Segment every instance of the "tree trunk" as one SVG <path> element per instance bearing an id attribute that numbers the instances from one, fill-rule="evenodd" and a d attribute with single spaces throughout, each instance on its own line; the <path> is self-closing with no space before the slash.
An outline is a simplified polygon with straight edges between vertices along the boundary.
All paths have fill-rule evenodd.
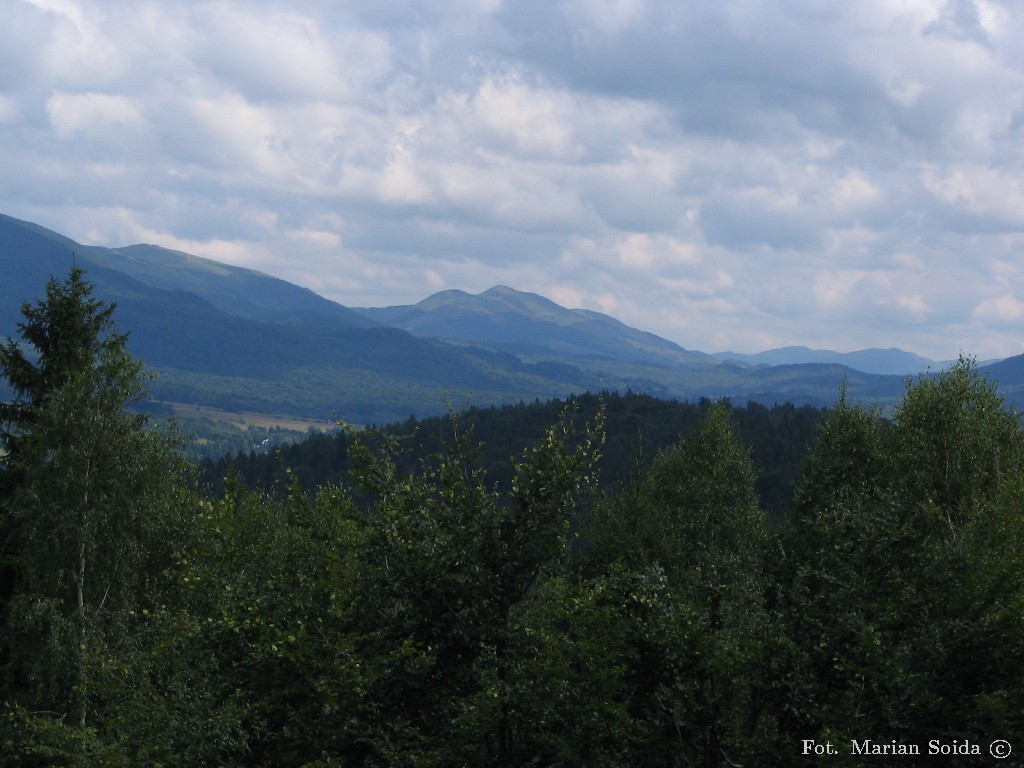
<path id="1" fill-rule="evenodd" d="M 79 540 L 79 556 L 78 571 L 76 579 L 77 595 L 78 651 L 76 655 L 77 663 L 77 676 L 76 685 L 77 689 L 78 723 L 81 728 L 86 727 L 87 711 L 86 682 L 85 660 L 86 656 L 86 622 L 84 602 L 84 582 L 86 570 L 86 536 L 85 525 L 87 513 L 84 509 L 81 518 L 82 527 Z"/>

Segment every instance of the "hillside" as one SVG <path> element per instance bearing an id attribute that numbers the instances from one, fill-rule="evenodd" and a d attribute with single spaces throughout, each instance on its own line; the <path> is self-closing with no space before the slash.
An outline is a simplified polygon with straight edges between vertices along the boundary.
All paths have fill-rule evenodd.
<path id="1" fill-rule="evenodd" d="M 687 350 L 654 334 L 630 327 L 607 315 L 585 309 L 567 309 L 542 296 L 499 285 L 477 295 L 458 290 L 448 290 L 436 293 L 414 305 L 356 309 L 360 313 L 381 324 L 398 327 L 418 335 L 465 343 L 513 353 L 528 359 L 604 358 L 632 363 L 678 367 L 718 365 L 710 355 Z"/>
<path id="2" fill-rule="evenodd" d="M 811 363 L 841 365 L 866 373 L 885 375 L 916 375 L 930 370 L 935 371 L 947 366 L 950 361 L 938 362 L 897 348 L 879 349 L 867 349 L 844 353 L 827 350 L 817 350 L 799 346 L 792 346 L 751 354 L 728 352 L 715 353 L 714 357 L 721 360 L 759 366 L 773 366 Z"/>
<path id="3" fill-rule="evenodd" d="M 158 374 L 150 389 L 154 399 L 198 404 L 238 411 L 260 411 L 318 418 L 334 415 L 358 423 L 390 421 L 413 414 L 444 413 L 449 401 L 458 405 L 517 401 L 522 398 L 549 397 L 585 389 L 591 383 L 573 367 L 536 366 L 486 350 L 469 350 L 414 336 L 398 329 L 379 327 L 354 312 L 289 283 L 255 272 L 149 246 L 109 249 L 83 245 L 30 223 L 0 216 L 0 336 L 14 335 L 23 302 L 40 295 L 48 278 L 66 276 L 73 263 L 84 268 L 100 299 L 117 303 L 116 323 L 130 334 L 129 349 Z"/>
<path id="4" fill-rule="evenodd" d="M 191 293 L 230 315 L 247 319 L 278 323 L 326 322 L 336 326 L 366 328 L 375 325 L 362 315 L 326 299 L 307 289 L 253 270 L 231 266 L 185 253 L 150 245 L 135 245 L 116 249 L 89 247 L 82 252 L 92 264 L 118 271 L 154 288 Z"/>
<path id="5" fill-rule="evenodd" d="M 689 350 L 596 312 L 565 308 L 541 296 L 498 286 L 477 296 L 447 290 L 413 306 L 354 311 L 275 277 L 150 245 L 109 248 L 83 245 L 31 223 L 0 215 L 0 336 L 14 335 L 23 301 L 39 296 L 50 276 L 64 277 L 75 263 L 85 269 L 100 298 L 117 303 L 117 327 L 130 332 L 129 349 L 157 374 L 150 391 L 155 400 L 243 412 L 367 424 L 442 413 L 448 409 L 562 397 L 588 391 L 648 393 L 666 399 L 732 398 L 737 402 L 831 405 L 844 384 L 851 399 L 891 404 L 904 392 L 905 376 L 868 374 L 834 362 L 768 366 L 729 363 Z M 1024 398 L 1024 371 L 1009 364 L 998 370 L 1003 390 L 1013 398 Z"/>
<path id="6" fill-rule="evenodd" d="M 571 405 L 578 408 L 577 423 L 593 422 L 599 407 L 604 409 L 606 438 L 597 467 L 600 486 L 610 490 L 626 484 L 660 452 L 696 430 L 711 404 L 707 399 L 696 403 L 679 403 L 636 394 L 577 397 Z M 777 521 L 784 518 L 809 447 L 814 443 L 816 426 L 828 415 L 829 410 L 789 404 L 769 408 L 753 403 L 728 408 L 744 445 L 749 448 L 757 476 L 756 485 L 763 508 Z M 285 492 L 294 479 L 310 491 L 329 484 L 351 485 L 349 439 L 346 433 L 316 435 L 277 450 L 274 455 L 250 453 L 201 462 L 206 483 L 220 490 L 227 474 L 238 474 L 250 487 Z M 486 469 L 488 485 L 508 489 L 512 481 L 512 459 L 543 437 L 544 432 L 570 404 L 560 399 L 544 402 L 469 409 L 459 416 L 460 433 L 469 435 L 474 465 Z M 407 453 L 401 457 L 402 467 L 410 470 L 431 453 L 442 449 L 444 440 L 452 435 L 452 422 L 448 416 L 409 420 L 384 428 L 390 434 L 403 436 L 402 444 Z"/>

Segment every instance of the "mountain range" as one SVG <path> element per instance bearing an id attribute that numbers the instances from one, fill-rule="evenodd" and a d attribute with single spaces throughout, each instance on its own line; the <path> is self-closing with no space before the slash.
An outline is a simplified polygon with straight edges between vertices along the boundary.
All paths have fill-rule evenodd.
<path id="1" fill-rule="evenodd" d="M 584 309 L 566 309 L 544 297 L 499 285 L 475 296 L 459 290 L 447 290 L 436 293 L 416 304 L 376 308 L 353 308 L 358 312 L 382 324 L 399 327 L 417 335 L 513 353 L 523 359 L 575 358 L 596 360 L 605 359 L 668 367 L 701 368 L 727 363 L 735 365 L 766 367 L 806 364 L 841 365 L 863 373 L 906 376 L 942 368 L 953 361 L 938 362 L 898 349 L 869 349 L 846 353 L 792 346 L 751 354 L 724 352 L 711 354 L 688 350 L 653 334 L 630 327 L 607 315 Z"/>
<path id="2" fill-rule="evenodd" d="M 602 359 L 667 366 L 702 367 L 718 363 L 708 354 L 689 351 L 654 334 L 632 328 L 609 316 L 585 309 L 567 309 L 542 296 L 499 285 L 477 295 L 458 290 L 447 290 L 436 293 L 414 305 L 355 309 L 380 324 L 398 327 L 418 335 L 511 353 L 522 359 L 577 358 Z"/>
<path id="3" fill-rule="evenodd" d="M 412 306 L 350 309 L 288 282 L 250 270 L 151 245 L 112 248 L 84 245 L 34 224 L 0 214 L 0 336 L 14 336 L 22 302 L 41 296 L 48 278 L 64 278 L 74 263 L 83 268 L 100 298 L 117 303 L 116 323 L 130 333 L 129 348 L 156 373 L 150 396 L 161 402 L 196 404 L 225 409 L 374 423 L 439 413 L 451 406 L 529 401 L 599 390 L 632 391 L 679 399 L 728 397 L 741 401 L 831 404 L 844 383 L 849 397 L 888 403 L 902 395 L 906 376 L 934 366 L 932 362 L 898 350 L 873 350 L 844 354 L 790 348 L 752 356 L 692 351 L 598 312 L 563 307 L 539 295 L 499 285 L 478 295 L 452 290 L 437 293 Z M 1011 399 L 1024 395 L 1024 356 L 990 367 Z"/>
<path id="4" fill-rule="evenodd" d="M 818 350 L 800 346 L 789 346 L 751 354 L 728 352 L 714 353 L 714 357 L 721 360 L 738 362 L 759 366 L 768 366 L 813 363 L 843 365 L 862 372 L 886 375 L 916 375 L 930 370 L 934 371 L 946 367 L 956 361 L 935 361 L 897 348 L 877 349 L 867 349 L 844 353 L 827 350 Z"/>

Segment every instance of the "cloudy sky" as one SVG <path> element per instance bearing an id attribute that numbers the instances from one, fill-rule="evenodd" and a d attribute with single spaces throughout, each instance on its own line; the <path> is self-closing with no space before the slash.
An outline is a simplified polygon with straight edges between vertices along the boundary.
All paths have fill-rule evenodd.
<path id="1" fill-rule="evenodd" d="M 86 243 L 112 246 L 149 242 L 256 269 L 296 282 L 351 307 L 413 303 L 444 287 L 477 292 L 499 283 L 607 313 L 695 350 L 749 352 L 790 344 L 842 350 L 897 346 L 940 360 L 964 351 L 983 359 L 1024 353 L 1024 2 L 1006 0 L 241 0 L 4 0 L 0 39 L 0 212 L 33 221 Z"/>

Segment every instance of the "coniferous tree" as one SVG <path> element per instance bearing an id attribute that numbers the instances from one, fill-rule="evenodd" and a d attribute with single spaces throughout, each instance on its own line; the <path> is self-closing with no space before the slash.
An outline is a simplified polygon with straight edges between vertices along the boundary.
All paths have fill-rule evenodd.
<path id="1" fill-rule="evenodd" d="M 50 280 L 43 300 L 23 306 L 24 321 L 19 324 L 20 342 L 8 338 L 0 347 L 0 372 L 15 391 L 13 400 L 0 406 L 3 494 L 0 502 L 3 590 L 0 612 L 0 698 L 21 736 L 11 738 L 25 749 L 25 764 L 31 764 L 32 751 L 45 750 L 43 733 L 57 734 L 74 745 L 74 759 L 83 759 L 103 718 L 92 691 L 114 645 L 131 634 L 123 631 L 133 611 L 166 598 L 171 587 L 164 575 L 183 530 L 178 483 L 184 468 L 167 438 L 146 428 L 145 419 L 127 408 L 142 393 L 142 366 L 126 351 L 126 335 L 115 332 L 112 307 L 95 298 L 82 270 L 75 268 L 65 281 Z"/>

